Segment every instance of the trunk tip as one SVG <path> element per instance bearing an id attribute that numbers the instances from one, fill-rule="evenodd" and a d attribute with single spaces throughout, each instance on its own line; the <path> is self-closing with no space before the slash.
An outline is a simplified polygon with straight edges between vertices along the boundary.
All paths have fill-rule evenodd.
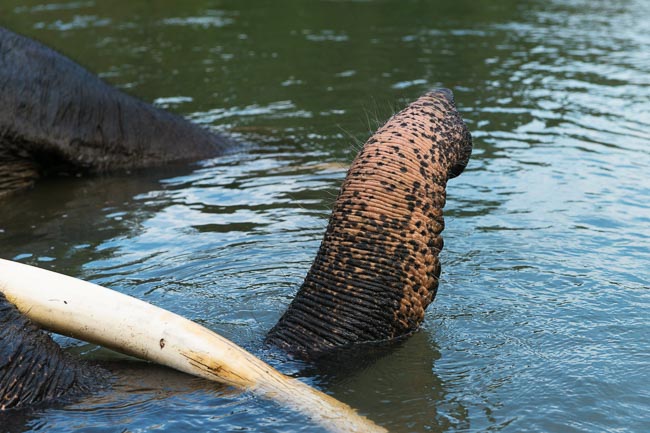
<path id="1" fill-rule="evenodd" d="M 449 88 L 441 87 L 439 88 L 435 88 L 428 92 L 429 95 L 436 97 L 442 96 L 450 102 L 455 105 L 455 101 L 453 93 Z"/>

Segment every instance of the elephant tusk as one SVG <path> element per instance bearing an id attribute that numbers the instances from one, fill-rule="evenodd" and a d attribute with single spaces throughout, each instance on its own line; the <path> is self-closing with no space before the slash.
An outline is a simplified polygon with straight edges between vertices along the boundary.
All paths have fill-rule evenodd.
<path id="1" fill-rule="evenodd" d="M 51 331 L 104 346 L 123 353 L 170 367 L 200 377 L 249 391 L 298 411 L 332 432 L 387 432 L 383 428 L 357 413 L 349 406 L 297 380 L 284 375 L 227 339 L 181 316 L 129 296 L 97 285 L 64 275 L 11 261 L 0 259 L 0 292 L 26 316 L 40 326 Z"/>

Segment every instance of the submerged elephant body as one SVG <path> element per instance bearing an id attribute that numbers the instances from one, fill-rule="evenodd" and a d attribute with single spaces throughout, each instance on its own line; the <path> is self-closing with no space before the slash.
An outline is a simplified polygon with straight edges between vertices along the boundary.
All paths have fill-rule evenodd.
<path id="1" fill-rule="evenodd" d="M 445 225 L 442 216 L 447 180 L 461 174 L 471 154 L 471 138 L 454 105 L 452 93 L 444 89 L 427 93 L 393 117 L 370 138 L 354 161 L 343 184 L 316 259 L 293 302 L 269 334 L 266 341 L 301 357 L 315 358 L 334 349 L 358 343 L 397 339 L 416 330 L 436 293 L 440 271 L 438 255 L 444 244 L 440 235 Z M 39 177 L 58 171 L 98 172 L 107 170 L 150 166 L 170 161 L 212 156 L 222 151 L 227 141 L 186 121 L 130 97 L 110 87 L 73 62 L 39 44 L 0 28 L 0 95 L 5 103 L 0 108 L 0 196 L 30 185 Z M 44 332 L 36 328 L 9 303 L 0 291 L 0 409 L 18 408 L 57 400 L 89 391 L 107 381 L 102 369 L 85 364 L 64 353 Z"/>
<path id="2" fill-rule="evenodd" d="M 222 153 L 228 144 L 228 140 L 175 115 L 166 112 L 125 94 L 108 85 L 76 63 L 44 45 L 0 27 L 0 146 L 0 197 L 32 185 L 37 179 L 52 174 L 98 173 L 113 170 L 147 167 L 174 161 L 193 160 L 210 157 Z"/>
<path id="3" fill-rule="evenodd" d="M 444 227 L 442 212 L 445 202 L 445 187 L 448 179 L 456 176 L 462 172 L 471 155 L 471 137 L 455 108 L 451 91 L 439 90 L 425 95 L 394 116 L 369 139 L 354 161 L 338 196 L 323 240 L 315 260 L 300 290 L 284 315 L 268 335 L 268 341 L 304 357 L 314 357 L 335 348 L 361 342 L 389 340 L 408 334 L 417 328 L 424 318 L 424 311 L 436 294 L 440 269 L 438 255 L 443 245 L 441 234 Z"/>
<path id="4" fill-rule="evenodd" d="M 18 408 L 23 408 L 43 403 L 56 402 L 93 391 L 107 382 L 108 375 L 101 368 L 87 364 L 62 351 L 60 347 L 44 332 L 25 317 L 5 297 L 0 291 L 0 411 Z"/>

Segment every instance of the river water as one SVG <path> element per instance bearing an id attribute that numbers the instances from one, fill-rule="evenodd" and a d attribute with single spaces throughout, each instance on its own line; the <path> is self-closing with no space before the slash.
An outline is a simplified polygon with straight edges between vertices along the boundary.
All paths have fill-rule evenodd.
<path id="1" fill-rule="evenodd" d="M 175 311 L 225 335 L 281 369 L 341 399 L 394 432 L 491 431 L 518 432 L 650 432 L 650 36 L 650 2 L 642 0 L 346 1 L 82 1 L 2 0 L 0 24 L 48 43 L 121 89 L 215 129 L 236 135 L 242 144 L 230 155 L 193 165 L 97 178 L 51 180 L 0 205 L 0 256 L 90 280 Z M 465 174 L 449 182 L 441 289 L 420 331 L 398 347 L 363 362 L 320 368 L 288 360 L 261 343 L 296 291 L 318 247 L 335 194 L 358 147 L 377 126 L 409 101 L 436 85 L 450 87 L 473 134 L 475 150 Z M 74 404 L 15 415 L 0 430 L 58 432 L 248 431 L 253 432 L 320 431 L 303 417 L 258 398 L 160 368 L 120 360 L 106 351 L 66 338 L 56 338 L 71 351 L 91 359 L 111 358 L 117 376 L 113 387 Z"/>

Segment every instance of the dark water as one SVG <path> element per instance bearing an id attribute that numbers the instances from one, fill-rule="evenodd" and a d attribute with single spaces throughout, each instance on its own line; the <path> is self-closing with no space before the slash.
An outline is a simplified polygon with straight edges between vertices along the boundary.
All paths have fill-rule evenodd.
<path id="1" fill-rule="evenodd" d="M 219 130 L 234 131 L 245 144 L 235 154 L 187 168 L 180 167 L 128 176 L 52 181 L 0 205 L 0 256 L 56 270 L 114 288 L 189 317 L 227 336 L 282 369 L 338 397 L 394 432 L 455 431 L 650 432 L 650 133 L 650 2 L 642 0 L 578 1 L 257 1 L 88 1 L 58 2 L 3 0 L 0 6 L 0 24 L 49 43 L 124 90 Z M 319 243 L 335 193 L 358 146 L 391 113 L 429 88 L 441 85 L 453 88 L 459 106 L 475 137 L 475 154 L 465 174 L 449 183 L 442 285 L 421 331 L 377 361 L 319 371 L 265 350 L 262 337 L 282 313 L 305 274 Z M 17 417 L 3 430 L 57 432 L 318 431 L 300 416 L 256 398 L 166 370 L 129 364 L 117 366 L 116 387 L 76 404 Z M 105 356 L 95 348 L 62 338 L 59 342 L 90 357 Z"/>

